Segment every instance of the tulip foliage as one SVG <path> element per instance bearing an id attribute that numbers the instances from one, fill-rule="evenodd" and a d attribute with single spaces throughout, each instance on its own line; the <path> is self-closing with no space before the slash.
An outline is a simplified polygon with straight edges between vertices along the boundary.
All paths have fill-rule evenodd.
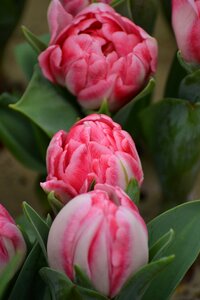
<path id="1" fill-rule="evenodd" d="M 16 57 L 29 82 L 22 96 L 5 93 L 0 96 L 0 140 L 21 163 L 37 172 L 41 180 L 36 183 L 45 203 L 46 215 L 41 216 L 27 203 L 23 202 L 23 213 L 15 222 L 5 208 L 0 204 L 0 300 L 29 299 L 54 300 L 110 300 L 136 300 L 169 299 L 188 270 L 195 261 L 200 251 L 200 200 L 188 201 L 200 168 L 200 0 L 175 0 L 161 2 L 168 20 L 172 16 L 172 27 L 177 43 L 177 50 L 168 77 L 162 99 L 156 103 L 152 102 L 156 81 L 154 77 L 157 67 L 158 45 L 153 35 L 159 4 L 154 0 L 142 1 L 132 0 L 95 1 L 51 0 L 47 14 L 49 32 L 40 38 L 23 26 L 22 30 L 27 42 L 16 47 Z M 171 207 L 146 224 L 140 209 L 140 194 L 145 176 L 141 161 L 146 153 L 150 154 L 160 181 L 163 197 L 163 207 Z"/>

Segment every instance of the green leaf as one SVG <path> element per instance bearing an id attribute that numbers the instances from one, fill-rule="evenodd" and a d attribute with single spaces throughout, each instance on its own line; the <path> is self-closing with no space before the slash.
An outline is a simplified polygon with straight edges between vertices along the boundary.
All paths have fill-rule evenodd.
<path id="1" fill-rule="evenodd" d="M 190 74 L 190 73 L 194 73 L 193 72 L 198 70 L 199 69 L 199 65 L 193 63 L 189 63 L 185 61 L 181 54 L 181 53 L 180 49 L 177 53 L 177 57 L 180 64 L 186 72 Z"/>
<path id="2" fill-rule="evenodd" d="M 114 1 L 111 3 L 114 8 L 121 14 L 133 20 L 137 25 L 141 27 L 145 30 L 150 34 L 153 32 L 158 13 L 158 4 L 157 0 L 150 0 L 146 1 L 138 0 L 125 0 L 123 1 Z"/>
<path id="3" fill-rule="evenodd" d="M 51 208 L 55 215 L 57 215 L 62 208 L 63 208 L 63 204 L 55 197 L 54 191 L 50 191 L 52 192 L 48 193 L 48 201 Z"/>
<path id="4" fill-rule="evenodd" d="M 100 294 L 96 291 L 84 288 L 83 287 L 77 286 L 77 289 L 79 293 L 83 298 L 81 299 L 86 300 L 108 300 L 108 298 L 101 294 Z"/>
<path id="5" fill-rule="evenodd" d="M 200 70 L 197 71 L 192 73 L 186 76 L 181 82 L 179 89 L 179 97 L 183 99 L 185 99 L 193 103 L 200 102 Z"/>
<path id="6" fill-rule="evenodd" d="M 27 41 L 30 45 L 36 52 L 38 54 L 39 54 L 47 48 L 47 45 L 41 40 L 36 36 L 29 30 L 24 26 L 22 26 L 22 31 Z"/>
<path id="7" fill-rule="evenodd" d="M 46 261 L 44 257 L 40 247 L 39 244 L 35 244 L 32 249 L 25 261 L 21 270 L 18 276 L 14 285 L 13 286 L 9 296 L 6 300 L 27 299 L 34 299 L 32 300 L 42 299 L 43 294 L 45 294 L 45 287 L 41 285 L 41 280 L 39 274 L 38 276 L 39 269 L 45 266 L 46 266 Z"/>
<path id="8" fill-rule="evenodd" d="M 124 130 L 126 130 L 134 137 L 139 137 L 140 135 L 140 121 L 139 116 L 140 112 L 150 104 L 153 91 L 154 91 L 155 84 L 155 80 L 152 78 L 147 85 L 134 99 L 119 110 L 113 117 L 114 121 L 120 124 Z"/>
<path id="9" fill-rule="evenodd" d="M 14 51 L 15 57 L 17 62 L 20 66 L 22 70 L 25 74 L 27 79 L 30 80 L 33 74 L 34 68 L 38 61 L 38 56 L 37 54 L 31 47 L 28 43 L 24 42 L 24 43 L 19 44 L 15 47 Z M 41 41 L 42 41 L 46 44 L 48 44 L 49 40 L 49 35 L 47 34 L 39 37 Z"/>
<path id="10" fill-rule="evenodd" d="M 87 275 L 86 275 L 78 265 L 77 264 L 74 268 L 75 272 L 75 280 L 77 284 L 85 288 L 94 290 L 94 287 Z"/>
<path id="11" fill-rule="evenodd" d="M 74 285 L 70 280 L 65 274 L 55 270 L 48 268 L 43 268 L 40 270 L 40 274 L 43 279 L 49 287 L 51 292 L 52 298 L 52 300 L 64 300 L 62 299 L 69 300 L 101 300 L 107 300 L 109 299 L 95 291 L 84 288 L 77 285 Z"/>
<path id="12" fill-rule="evenodd" d="M 170 230 L 161 237 L 160 237 L 158 241 L 156 241 L 150 249 L 149 252 L 149 260 L 151 261 L 159 258 L 162 257 L 163 250 L 170 245 L 174 238 L 174 236 L 175 234 L 173 229 L 170 229 Z"/>
<path id="13" fill-rule="evenodd" d="M 8 287 L 11 280 L 19 266 L 19 260 L 21 256 L 21 254 L 20 253 L 16 253 L 12 258 L 3 271 L 0 276 L 0 300 L 2 300 L 4 297 L 6 290 Z"/>
<path id="14" fill-rule="evenodd" d="M 15 104 L 10 106 L 14 109 L 24 114 L 28 117 L 46 133 L 50 138 L 54 134 L 61 129 L 68 130 L 75 122 L 79 116 L 78 112 L 72 105 L 69 101 L 69 97 L 67 100 L 59 88 L 55 86 L 45 79 L 42 75 L 40 69 L 36 67 L 32 78 L 27 89 L 21 99 Z"/>
<path id="15" fill-rule="evenodd" d="M 137 206 L 139 204 L 140 196 L 140 191 L 138 183 L 138 181 L 134 179 L 132 179 L 128 184 L 127 188 L 126 189 L 126 193 L 133 201 Z"/>
<path id="16" fill-rule="evenodd" d="M 111 1 L 110 5 L 115 8 L 115 6 L 116 6 L 122 2 L 126 1 L 124 0 L 112 0 L 112 3 Z"/>
<path id="17" fill-rule="evenodd" d="M 172 263 L 174 259 L 174 255 L 173 255 L 166 257 L 162 258 L 159 260 L 152 262 L 148 264 L 142 268 L 127 281 L 116 298 L 114 299 L 119 300 L 125 300 L 136 299 L 138 300 L 143 299 L 143 295 L 153 279 L 157 280 L 161 271 L 166 270 L 166 267 Z M 155 298 L 150 298 L 153 299 Z"/>
<path id="18" fill-rule="evenodd" d="M 131 0 L 131 9 L 134 23 L 135 23 L 141 27 L 150 34 L 152 34 L 154 30 L 158 14 L 158 6 L 159 8 L 158 1 L 156 0 L 142 0 L 144 1 L 138 0 Z"/>
<path id="19" fill-rule="evenodd" d="M 30 247 L 34 244 L 36 240 L 35 235 L 35 234 L 29 221 L 25 215 L 23 214 L 18 217 L 17 216 L 16 222 L 23 234 L 23 236 L 25 232 L 25 241 L 26 239 L 26 242 L 28 237 L 28 242 L 25 243 L 31 246 Z"/>
<path id="20" fill-rule="evenodd" d="M 160 181 L 162 185 L 164 196 L 168 203 L 172 202 L 173 204 L 182 202 L 186 200 L 194 184 L 195 180 L 200 168 L 200 103 L 192 104 L 187 101 L 179 99 L 166 99 L 149 107 L 141 113 L 142 132 L 147 145 L 152 155 Z"/>
<path id="21" fill-rule="evenodd" d="M 179 98 L 179 87 L 182 80 L 187 74 L 186 69 L 181 66 L 177 56 L 177 52 L 176 51 L 174 58 L 168 75 L 167 82 L 165 88 L 164 96 L 167 97 Z M 166 0 L 169 2 L 171 1 Z"/>
<path id="22" fill-rule="evenodd" d="M 158 275 L 160 276 L 154 279 L 144 296 L 143 300 L 160 300 L 161 292 L 162 290 L 162 299 L 169 299 L 174 290 L 193 263 L 199 254 L 200 250 L 200 201 L 192 201 L 194 202 L 189 202 L 176 207 L 160 215 L 148 224 L 149 236 L 149 241 L 150 247 L 168 231 L 172 228 L 176 234 L 171 244 L 164 249 L 162 255 L 167 255 L 174 253 L 175 257 L 174 261 L 162 272 Z"/>
<path id="23" fill-rule="evenodd" d="M 5 93 L 0 96 L 0 139 L 9 150 L 14 156 L 18 160 L 27 167 L 37 171 L 44 173 L 46 169 L 45 164 L 45 156 L 41 154 L 40 148 L 43 144 L 47 148 L 47 137 L 43 135 L 43 139 L 42 143 L 37 143 L 36 138 L 35 131 L 36 129 L 30 121 L 20 113 L 11 109 L 8 104 L 13 104 L 17 101 L 16 98 L 8 94 Z"/>
<path id="24" fill-rule="evenodd" d="M 19 1 L 13 0 L 1 0 L 0 5 L 0 33 L 1 31 L 0 38 L 0 56 L 2 56 L 2 53 L 8 40 L 13 32 L 20 18 L 23 11 L 26 0 L 17 0 Z"/>
<path id="25" fill-rule="evenodd" d="M 124 16 L 132 20 L 133 20 L 133 18 L 131 8 L 131 4 L 130 0 L 124 0 L 120 1 L 115 1 L 113 5 L 114 9 L 119 13 Z"/>
<path id="26" fill-rule="evenodd" d="M 46 248 L 49 230 L 50 229 L 46 222 L 36 213 L 32 207 L 25 202 L 23 204 L 24 215 L 25 214 L 29 221 L 35 234 L 35 236 L 37 240 L 40 245 L 44 255 L 47 258 Z"/>
<path id="27" fill-rule="evenodd" d="M 73 294 L 74 285 L 66 275 L 62 273 L 52 269 L 45 267 L 46 268 L 42 268 L 39 273 L 44 281 L 48 286 L 50 290 L 52 298 L 52 300 L 55 300 L 72 299 L 74 298 L 70 298 Z"/>
<path id="28" fill-rule="evenodd" d="M 105 114 L 109 116 L 111 115 L 109 109 L 108 103 L 107 100 L 104 100 L 101 105 L 100 110 L 99 108 L 98 114 Z"/>

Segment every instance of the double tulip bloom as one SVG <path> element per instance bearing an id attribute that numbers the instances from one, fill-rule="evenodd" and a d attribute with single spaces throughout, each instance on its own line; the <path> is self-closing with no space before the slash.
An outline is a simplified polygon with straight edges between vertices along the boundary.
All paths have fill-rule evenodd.
<path id="1" fill-rule="evenodd" d="M 95 186 L 94 191 L 80 195 L 71 200 L 60 212 L 55 219 L 50 229 L 47 248 L 49 263 L 52 268 L 60 270 L 67 274 L 70 279 L 74 280 L 75 276 L 74 271 L 74 266 L 77 265 L 85 272 L 93 284 L 95 288 L 103 294 L 112 298 L 117 294 L 127 280 L 142 266 L 148 262 L 148 239 L 146 226 L 139 213 L 137 208 L 130 199 L 119 187 L 114 187 L 100 184 Z"/>
<path id="2" fill-rule="evenodd" d="M 20 255 L 19 256 L 18 266 L 19 268 L 25 256 L 26 252 L 26 245 L 22 235 L 19 229 L 12 218 L 4 207 L 0 204 L 0 276 L 5 268 L 16 254 Z M 18 270 L 13 270 L 13 275 Z"/>
<path id="3" fill-rule="evenodd" d="M 128 19 L 118 14 L 109 5 L 102 3 L 92 4 L 82 10 L 80 5 L 80 12 L 76 15 L 76 11 L 70 7 L 72 1 L 54 1 L 50 7 L 48 20 L 51 33 L 51 40 L 48 48 L 40 54 L 39 59 L 40 66 L 45 77 L 54 83 L 60 84 L 68 89 L 72 94 L 76 96 L 79 103 L 86 109 L 98 109 L 103 101 L 107 100 L 110 111 L 115 111 L 124 105 L 134 97 L 146 84 L 150 76 L 155 73 L 157 60 L 157 44 L 154 38 L 150 37 L 143 29 L 136 25 Z M 72 17 L 73 13 L 76 17 Z M 86 2 L 81 1 L 82 4 Z"/>
<path id="4" fill-rule="evenodd" d="M 184 59 L 189 63 L 200 64 L 200 0 L 172 0 L 172 22 L 178 46 Z"/>
<path id="5" fill-rule="evenodd" d="M 118 186 L 125 190 L 128 184 L 131 179 L 137 179 L 139 186 L 143 180 L 143 173 L 139 157 L 134 143 L 131 137 L 126 131 L 122 130 L 120 125 L 112 121 L 110 117 L 103 115 L 93 114 L 79 121 L 72 127 L 68 133 L 62 130 L 55 134 L 51 141 L 47 151 L 47 169 L 48 175 L 45 183 L 41 183 L 42 188 L 48 193 L 54 190 L 55 195 L 62 203 L 66 203 L 72 198 L 79 194 L 88 192 L 94 183 L 106 183 L 114 186 Z"/>

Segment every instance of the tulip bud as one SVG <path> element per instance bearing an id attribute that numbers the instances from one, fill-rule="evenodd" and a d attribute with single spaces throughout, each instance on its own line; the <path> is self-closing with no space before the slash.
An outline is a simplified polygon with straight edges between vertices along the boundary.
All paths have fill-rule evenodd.
<path id="1" fill-rule="evenodd" d="M 2 273 L 5 268 L 17 252 L 19 255 L 19 261 L 18 266 L 19 268 L 25 256 L 26 252 L 26 245 L 22 235 L 19 229 L 12 218 L 3 206 L 0 203 L 0 274 Z M 13 270 L 13 275 L 16 270 Z"/>
<path id="2" fill-rule="evenodd" d="M 59 131 L 55 135 L 51 141 L 47 151 L 47 168 L 48 174 L 46 182 L 40 184 L 47 193 L 54 191 L 55 195 L 62 203 L 66 203 L 72 198 L 81 193 L 89 192 L 92 183 L 106 183 L 115 186 L 120 186 L 124 191 L 132 178 L 137 180 L 140 186 L 144 178 L 140 160 L 134 142 L 131 137 L 126 131 L 122 130 L 120 125 L 112 121 L 112 119 L 105 115 L 93 114 L 79 121 L 71 128 L 69 132 Z"/>
<path id="3" fill-rule="evenodd" d="M 47 248 L 49 264 L 53 268 L 64 272 L 72 280 L 74 280 L 74 266 L 77 265 L 85 272 L 93 284 L 95 288 L 103 294 L 112 298 L 118 293 L 125 282 L 141 267 L 148 262 L 148 238 L 146 226 L 139 213 L 137 208 L 126 194 L 118 187 L 114 187 L 107 185 L 98 184 L 93 191 L 76 197 L 66 205 L 58 214 L 53 223 L 49 233 Z"/>
<path id="4" fill-rule="evenodd" d="M 196 64 L 200 64 L 200 0 L 172 0 L 172 23 L 174 31 L 178 46 L 181 52 L 182 56 L 186 62 Z"/>

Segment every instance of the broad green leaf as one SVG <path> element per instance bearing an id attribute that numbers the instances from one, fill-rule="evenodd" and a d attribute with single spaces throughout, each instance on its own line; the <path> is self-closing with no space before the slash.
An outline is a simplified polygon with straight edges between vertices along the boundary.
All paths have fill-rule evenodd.
<path id="1" fill-rule="evenodd" d="M 192 201 L 194 202 L 189 202 L 176 207 L 158 216 L 148 224 L 149 236 L 149 241 L 150 247 L 168 231 L 172 228 L 175 232 L 174 238 L 171 244 L 163 250 L 162 255 L 169 255 L 174 252 L 175 257 L 174 261 L 163 271 L 159 275 L 156 279 L 154 279 L 142 300 L 160 300 L 161 294 L 162 292 L 162 299 L 169 299 L 174 290 L 193 263 L 199 254 L 200 250 L 200 201 Z"/>
<path id="2" fill-rule="evenodd" d="M 47 147 L 48 141 L 47 137 L 43 133 L 43 142 L 37 143 L 35 134 L 36 130 L 35 125 L 32 124 L 29 119 L 24 116 L 20 113 L 11 109 L 8 104 L 15 104 L 17 98 L 5 93 L 0 96 L 0 139 L 9 150 L 14 156 L 18 160 L 27 167 L 40 172 L 45 172 L 45 158 L 44 154 L 42 155 L 40 148 L 43 146 Z"/>
<path id="3" fill-rule="evenodd" d="M 7 300 L 26 299 L 33 299 L 31 300 L 43 299 L 42 296 L 46 293 L 44 285 L 41 285 L 41 279 L 38 273 L 41 268 L 45 266 L 46 266 L 46 261 L 44 257 L 40 247 L 39 244 L 35 244 L 32 249 L 25 261 L 21 270 L 16 280 L 15 284 L 14 284 Z"/>
<path id="4" fill-rule="evenodd" d="M 126 193 L 133 201 L 136 205 L 139 205 L 140 195 L 140 191 L 138 183 L 138 181 L 134 179 L 132 179 L 129 183 L 126 189 Z"/>
<path id="5" fill-rule="evenodd" d="M 96 291 L 89 289 L 84 288 L 80 286 L 77 286 L 77 289 L 79 293 L 82 297 L 83 300 L 109 300 L 108 298 L 101 294 L 100 294 Z"/>
<path id="6" fill-rule="evenodd" d="M 200 70 L 197 71 L 192 73 L 186 76 L 181 82 L 179 89 L 179 97 L 183 99 L 185 99 L 193 103 L 200 102 Z"/>
<path id="7" fill-rule="evenodd" d="M 32 78 L 27 89 L 21 99 L 15 104 L 10 106 L 15 110 L 20 112 L 24 114 L 28 117 L 46 133 L 50 138 L 54 134 L 61 129 L 68 130 L 72 126 L 79 116 L 78 112 L 75 108 L 64 95 L 58 87 L 52 84 L 42 76 L 40 69 L 36 67 Z"/>
<path id="8" fill-rule="evenodd" d="M 18 63 L 26 76 L 27 79 L 30 80 L 33 74 L 34 68 L 38 61 L 38 56 L 37 54 L 27 42 L 25 42 L 20 44 L 19 44 L 15 47 L 14 52 L 17 63 Z M 47 34 L 39 37 L 41 41 L 42 41 L 46 44 L 48 44 L 49 40 L 49 35 Z"/>
<path id="9" fill-rule="evenodd" d="M 36 213 L 32 207 L 25 202 L 23 204 L 23 208 L 25 216 L 27 217 L 30 223 L 35 234 L 35 236 L 37 240 L 40 245 L 44 255 L 47 259 L 46 247 L 49 230 L 50 229 L 46 222 Z"/>
<path id="10" fill-rule="evenodd" d="M 74 298 L 70 298 L 73 294 L 74 285 L 66 275 L 62 273 L 52 269 L 45 267 L 40 270 L 40 272 L 39 272 L 42 278 L 49 288 L 51 293 L 52 299 L 53 300 L 73 299 Z"/>
<path id="11" fill-rule="evenodd" d="M 37 146 L 38 150 L 39 153 L 43 162 L 45 162 L 45 171 L 46 171 L 46 154 L 48 146 L 49 146 L 50 140 L 46 133 L 37 126 L 38 125 L 32 124 L 33 132 L 33 136 L 35 140 L 36 141 L 34 141 Z M 42 172 L 44 175 L 44 173 L 47 174 L 45 173 L 47 172 Z"/>
<path id="12" fill-rule="evenodd" d="M 171 264 L 174 260 L 174 256 L 172 255 L 170 256 L 161 258 L 160 260 L 155 261 L 148 264 L 142 268 L 127 281 L 116 298 L 114 299 L 119 300 L 125 300 L 136 299 L 138 300 L 143 299 L 143 296 L 146 290 L 149 286 L 152 280 L 155 279 L 159 278 L 159 275 L 161 271 L 165 271 L 167 266 Z"/>
<path id="13" fill-rule="evenodd" d="M 187 101 L 179 99 L 166 99 L 149 107 L 141 113 L 142 132 L 147 145 L 152 155 L 160 181 L 162 185 L 164 196 L 170 205 L 170 202 L 177 203 L 184 202 L 187 198 L 194 184 L 195 180 L 200 168 L 200 103 L 192 104 Z"/>
<path id="14" fill-rule="evenodd" d="M 47 44 L 46 44 L 35 35 L 29 30 L 24 26 L 22 26 L 22 31 L 27 41 L 30 45 L 35 51 L 38 55 L 39 54 L 47 48 Z"/>
<path id="15" fill-rule="evenodd" d="M 170 245 L 174 238 L 174 236 L 175 234 L 173 229 L 170 229 L 168 232 L 161 237 L 160 237 L 158 241 L 157 240 L 149 250 L 149 260 L 151 261 L 159 258 L 162 257 L 163 250 Z"/>
<path id="16" fill-rule="evenodd" d="M 104 296 L 95 291 L 84 288 L 74 284 L 65 274 L 55 270 L 48 268 L 43 268 L 40 270 L 40 274 L 43 279 L 49 287 L 51 292 L 52 298 L 52 300 L 64 300 L 62 299 L 69 300 L 101 300 L 109 300 Z"/>
<path id="17" fill-rule="evenodd" d="M 19 266 L 19 260 L 21 256 L 20 253 L 16 253 L 16 255 L 14 255 L 3 271 L 0 276 L 0 300 L 3 300 L 6 292 L 6 290 L 9 286 L 11 280 Z"/>
<path id="18" fill-rule="evenodd" d="M 1 56 L 7 42 L 14 30 L 20 18 L 23 11 L 26 0 L 17 0 L 19 1 L 13 0 L 1 0 L 0 3 L 0 33 L 1 31 L 0 38 L 0 56 Z"/>
<path id="19" fill-rule="evenodd" d="M 155 84 L 155 80 L 152 78 L 144 89 L 130 102 L 123 107 L 115 114 L 113 118 L 116 123 L 117 121 L 120 125 L 121 123 L 122 128 L 128 131 L 133 137 L 140 136 L 140 124 L 139 113 L 150 104 L 153 91 L 154 91 Z"/>
<path id="20" fill-rule="evenodd" d="M 186 70 L 181 65 L 178 59 L 177 54 L 176 52 L 169 72 L 166 85 L 165 87 L 164 96 L 166 97 L 175 98 L 179 98 L 179 87 L 182 80 L 187 74 Z"/>
<path id="21" fill-rule="evenodd" d="M 25 238 L 26 244 L 28 247 L 32 247 L 36 240 L 35 235 L 35 234 L 29 221 L 25 215 L 23 214 L 18 217 L 17 216 L 16 222 L 18 226 L 19 226 L 22 233 Z M 28 242 L 27 240 L 28 238 Z"/>

